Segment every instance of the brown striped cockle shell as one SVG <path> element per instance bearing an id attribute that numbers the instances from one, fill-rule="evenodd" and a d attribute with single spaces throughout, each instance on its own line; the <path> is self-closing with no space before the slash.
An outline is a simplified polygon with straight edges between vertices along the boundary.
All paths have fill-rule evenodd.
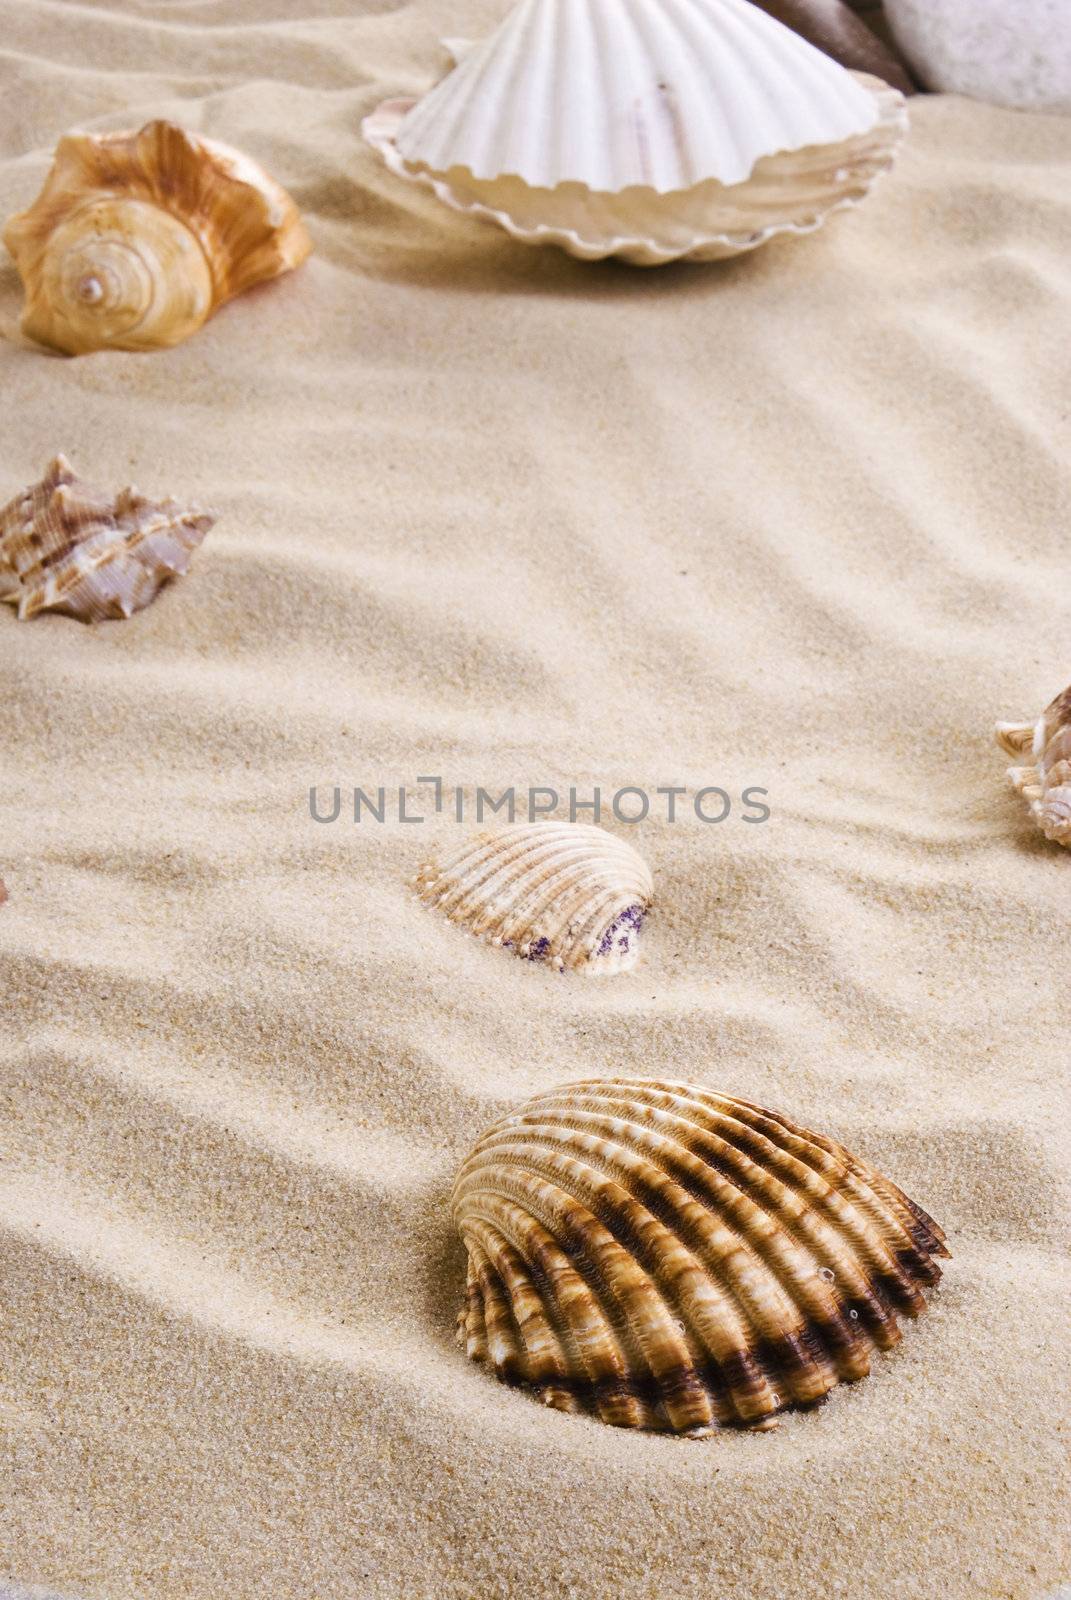
<path id="1" fill-rule="evenodd" d="M 641 856 L 622 839 L 594 825 L 549 820 L 516 824 L 468 836 L 453 849 L 442 849 L 420 869 L 413 883 L 422 899 L 471 932 L 526 959 L 598 976 L 631 969 L 638 957 L 640 929 L 654 893 L 650 871 Z"/>
<path id="2" fill-rule="evenodd" d="M 1031 757 L 1033 765 L 1017 765 L 1008 770 L 1008 778 L 1027 801 L 1032 815 L 1047 839 L 1071 848 L 1071 690 L 1070 686 L 1051 702 L 1036 723 L 1001 722 L 996 725 L 997 740 L 1003 749 L 1014 758 Z"/>
<path id="3" fill-rule="evenodd" d="M 471 1359 L 488 1362 L 501 1381 L 525 1387 L 559 1410 L 592 1413 L 609 1424 L 699 1436 L 721 1423 L 767 1430 L 785 1407 L 819 1403 L 836 1383 L 865 1377 L 873 1354 L 899 1341 L 898 1314 L 917 1316 L 924 1308 L 923 1291 L 941 1277 L 936 1258 L 949 1256 L 940 1227 L 899 1189 L 831 1139 L 797 1126 L 785 1116 L 691 1084 L 650 1080 L 594 1080 L 543 1092 L 486 1131 L 460 1169 L 453 1193 L 453 1214 L 468 1253 L 467 1295 L 457 1334 Z"/>
<path id="4" fill-rule="evenodd" d="M 61 454 L 53 460 L 42 479 L 0 509 L 0 599 L 16 606 L 19 620 L 26 620 L 45 610 L 58 610 L 85 622 L 128 617 L 149 604 L 165 582 L 186 572 L 192 554 L 216 520 L 215 514 L 195 507 L 183 507 L 175 500 L 152 501 L 130 486 L 114 494 L 93 488 L 77 478 Z"/>

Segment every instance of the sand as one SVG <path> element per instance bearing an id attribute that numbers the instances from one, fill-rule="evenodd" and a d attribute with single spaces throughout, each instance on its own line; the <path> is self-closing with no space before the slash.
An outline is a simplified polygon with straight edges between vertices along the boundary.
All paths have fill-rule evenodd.
<path id="1" fill-rule="evenodd" d="M 213 503 L 222 513 L 184 580 L 121 626 L 0 616 L 3 761 L 0 1262 L 0 1583 L 98 1600 L 455 1600 L 496 1597 L 1034 1600 L 1068 1579 L 1068 857 L 1034 835 L 990 737 L 996 717 L 1034 715 L 1068 679 L 1066 350 L 1071 321 L 1071 123 L 944 98 L 919 98 L 903 162 L 856 214 L 732 264 L 644 273 L 525 250 L 392 178 L 359 140 L 359 118 L 387 93 L 418 92 L 441 66 L 437 37 L 484 32 L 499 3 L 381 5 L 283 0 L 113 4 L 0 0 L 0 211 L 33 198 L 59 132 L 170 116 L 250 150 L 293 190 L 317 249 L 301 273 L 237 302 L 175 352 L 52 359 L 17 342 L 17 277 L 0 266 L 0 499 L 18 491 L 61 448 L 87 476 Z M 674 1442 L 550 1412 L 465 1363 L 452 1342 L 464 1264 L 447 1212 L 453 1170 L 480 1129 L 531 1091 L 578 1076 L 624 1073 L 691 1078 L 774 1106 L 840 1138 L 899 1182 L 946 1227 L 954 1255 L 931 1309 L 869 1379 L 768 1435 Z M 418 904 L 405 882 L 449 814 L 416 824 L 310 820 L 308 787 L 407 785 L 416 811 L 435 773 L 449 786 L 719 786 L 768 788 L 768 823 L 665 821 L 663 802 L 627 834 L 653 864 L 659 900 L 637 973 L 602 983 L 558 977 L 467 939 Z"/>

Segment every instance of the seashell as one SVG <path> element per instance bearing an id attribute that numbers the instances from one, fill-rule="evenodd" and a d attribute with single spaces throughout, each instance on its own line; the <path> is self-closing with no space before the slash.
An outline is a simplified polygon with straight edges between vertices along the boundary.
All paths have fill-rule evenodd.
<path id="1" fill-rule="evenodd" d="M 493 36 L 463 54 L 457 67 L 419 102 L 389 100 L 364 121 L 361 131 L 396 174 L 424 184 L 454 209 L 493 221 L 523 243 L 554 243 L 585 260 L 616 255 L 643 266 L 681 258 L 714 259 L 752 249 L 780 232 L 812 232 L 830 212 L 861 200 L 877 174 L 888 167 L 907 125 L 903 96 L 884 83 L 850 73 L 746 0 L 608 0 L 522 0 Z"/>
<path id="2" fill-rule="evenodd" d="M 215 513 L 180 506 L 176 499 L 152 502 L 131 486 L 112 496 L 77 479 L 65 457 L 58 455 L 41 480 L 0 509 L 0 599 L 15 605 L 21 621 L 51 608 L 85 621 L 129 616 L 148 605 L 166 581 L 187 571 L 190 557 L 216 520 Z"/>
<path id="3" fill-rule="evenodd" d="M 6 887 L 1 878 L 0 880 L 0 905 L 6 902 L 9 897 Z"/>
<path id="4" fill-rule="evenodd" d="M 720 1423 L 768 1430 L 783 1408 L 818 1404 L 838 1382 L 867 1375 L 873 1354 L 899 1342 L 898 1315 L 917 1316 L 924 1308 L 923 1290 L 941 1277 L 935 1258 L 949 1256 L 941 1228 L 897 1187 L 832 1140 L 745 1101 L 685 1083 L 638 1080 L 583 1081 L 540 1094 L 484 1134 L 458 1172 L 452 1211 L 468 1253 L 467 1298 L 458 1320 L 458 1339 L 471 1359 L 489 1362 L 497 1377 L 564 1411 L 592 1413 L 608 1424 L 701 1436 Z"/>
<path id="5" fill-rule="evenodd" d="M 847 68 L 870 74 L 881 79 L 907 95 L 914 93 L 914 85 L 903 63 L 894 50 L 879 38 L 844 0 L 752 0 L 764 11 Z"/>
<path id="6" fill-rule="evenodd" d="M 996 726 L 996 737 L 1002 748 L 1012 757 L 1031 756 L 1034 764 L 1011 767 L 1008 771 L 1008 778 L 1029 803 L 1031 813 L 1047 839 L 1071 848 L 1071 690 L 1070 686 L 1053 700 L 1036 723 L 999 722 Z"/>
<path id="7" fill-rule="evenodd" d="M 236 150 L 165 121 L 153 121 L 137 132 L 69 135 L 60 140 L 50 174 L 33 207 L 8 221 L 3 236 L 27 289 L 22 328 L 29 337 L 71 355 L 108 348 L 140 352 L 175 345 L 198 329 L 219 306 L 248 288 L 300 265 L 312 246 L 291 197 L 253 161 Z"/>
<path id="8" fill-rule="evenodd" d="M 496 945 L 512 949 L 523 958 L 594 975 L 607 975 L 630 969 L 638 958 L 640 929 L 654 893 L 650 871 L 643 859 L 623 840 L 594 825 L 539 820 L 486 831 L 437 856 L 422 867 L 413 882 L 422 900 L 443 912 L 452 921 Z"/>

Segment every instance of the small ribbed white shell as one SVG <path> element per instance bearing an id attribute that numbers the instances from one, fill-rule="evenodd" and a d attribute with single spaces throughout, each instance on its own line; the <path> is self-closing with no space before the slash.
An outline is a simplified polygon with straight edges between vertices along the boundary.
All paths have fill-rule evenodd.
<path id="1" fill-rule="evenodd" d="M 517 824 L 468 836 L 456 848 L 439 851 L 419 872 L 413 884 L 422 900 L 472 932 L 527 959 L 598 976 L 630 969 L 637 960 L 640 928 L 654 891 L 649 867 L 632 847 L 619 838 L 594 825 L 548 821 Z"/>
<path id="2" fill-rule="evenodd" d="M 522 0 L 494 34 L 477 46 L 406 117 L 394 141 L 403 160 L 441 174 L 462 166 L 480 180 L 512 175 L 539 189 L 574 182 L 605 194 L 640 185 L 665 194 L 713 179 L 725 184 L 743 183 L 763 156 L 845 141 L 871 130 L 879 120 L 874 98 L 839 65 L 747 0 Z"/>

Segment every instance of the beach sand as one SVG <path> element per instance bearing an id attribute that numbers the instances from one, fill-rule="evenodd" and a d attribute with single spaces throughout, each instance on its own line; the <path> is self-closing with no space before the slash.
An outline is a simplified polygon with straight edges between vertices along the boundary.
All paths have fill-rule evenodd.
<path id="1" fill-rule="evenodd" d="M 943 98 L 917 98 L 903 159 L 860 210 L 732 263 L 644 272 L 528 250 L 391 177 L 359 137 L 360 117 L 388 94 L 419 93 L 445 64 L 438 37 L 483 34 L 504 7 L 471 0 L 392 4 L 244 0 L 0 1 L 0 215 L 31 202 L 59 133 L 170 117 L 248 150 L 292 190 L 317 246 L 306 268 L 231 305 L 170 353 L 55 359 L 18 342 L 18 278 L 0 265 L 0 501 L 22 489 L 60 448 L 88 478 L 214 504 L 221 515 L 184 579 L 124 625 L 0 615 L 2 693 L 0 1266 L 0 1583 L 94 1600 L 495 1600 L 499 1597 L 1034 1600 L 1068 1579 L 1068 858 L 1034 833 L 991 736 L 997 717 L 1033 717 L 1069 679 L 1067 342 L 1071 328 L 1071 122 Z M 889 1175 L 946 1227 L 953 1256 L 929 1311 L 868 1379 L 769 1434 L 677 1442 L 551 1412 L 466 1362 L 453 1343 L 465 1265 L 447 1208 L 454 1169 L 484 1126 L 533 1091 L 577 1077 L 624 1074 L 691 1079 L 774 1107 L 838 1138 Z M 652 863 L 658 898 L 637 972 L 604 982 L 555 975 L 471 940 L 419 905 L 406 883 L 433 837 L 458 831 L 415 780 L 435 773 L 449 786 L 768 788 L 770 821 L 610 820 Z M 308 790 L 407 785 L 424 824 L 311 821 Z"/>

